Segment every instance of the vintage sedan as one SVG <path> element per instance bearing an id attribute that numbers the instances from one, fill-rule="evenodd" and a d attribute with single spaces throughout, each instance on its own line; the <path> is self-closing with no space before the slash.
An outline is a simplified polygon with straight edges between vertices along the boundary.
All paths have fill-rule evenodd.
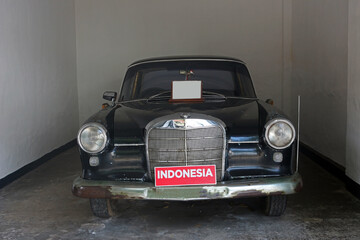
<path id="1" fill-rule="evenodd" d="M 118 97 L 116 92 L 105 92 L 103 98 L 112 102 L 103 105 L 103 109 L 92 116 L 83 124 L 78 133 L 78 142 L 82 167 L 82 175 L 73 181 L 72 193 L 77 196 L 90 199 L 90 204 L 93 214 L 99 217 L 110 217 L 112 213 L 110 201 L 114 199 L 135 199 L 187 201 L 252 197 L 262 197 L 266 198 L 265 215 L 278 216 L 284 213 L 286 206 L 286 195 L 298 192 L 302 187 L 302 180 L 297 168 L 297 149 L 295 128 L 288 118 L 272 105 L 257 99 L 249 72 L 244 62 L 237 59 L 224 57 L 205 57 L 189 56 L 146 59 L 135 62 L 129 66 Z"/>

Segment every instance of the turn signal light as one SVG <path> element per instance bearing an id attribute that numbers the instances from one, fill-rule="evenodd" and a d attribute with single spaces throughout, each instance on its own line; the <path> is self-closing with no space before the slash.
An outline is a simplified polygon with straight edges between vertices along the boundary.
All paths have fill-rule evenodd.
<path id="1" fill-rule="evenodd" d="M 280 152 L 275 152 L 273 155 L 273 161 L 279 163 L 283 161 L 283 154 Z"/>
<path id="2" fill-rule="evenodd" d="M 103 103 L 102 105 L 102 109 L 104 109 L 108 107 L 110 105 L 107 103 Z"/>
<path id="3" fill-rule="evenodd" d="M 100 165 L 99 164 L 99 159 L 100 158 L 96 157 L 92 156 L 94 157 L 90 157 L 89 161 L 89 165 L 93 167 Z"/>
<path id="4" fill-rule="evenodd" d="M 267 104 L 274 105 L 274 103 L 273 99 L 268 99 L 265 101 Z"/>

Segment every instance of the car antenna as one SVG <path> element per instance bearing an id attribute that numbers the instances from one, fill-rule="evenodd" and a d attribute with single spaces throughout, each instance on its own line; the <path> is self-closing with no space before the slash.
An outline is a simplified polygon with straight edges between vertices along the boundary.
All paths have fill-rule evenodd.
<path id="1" fill-rule="evenodd" d="M 298 95 L 298 99 L 297 114 L 298 115 L 297 118 L 297 144 L 296 167 L 296 172 L 298 172 L 299 160 L 299 155 L 300 139 L 300 119 L 301 97 L 302 96 Z"/>

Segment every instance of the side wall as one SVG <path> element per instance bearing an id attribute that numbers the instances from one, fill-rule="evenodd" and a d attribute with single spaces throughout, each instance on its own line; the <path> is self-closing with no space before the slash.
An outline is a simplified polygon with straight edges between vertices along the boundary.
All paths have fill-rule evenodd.
<path id="1" fill-rule="evenodd" d="M 37 0 L 0 0 L 0 110 L 1 114 L 0 119 L 0 179 L 75 138 L 78 126 L 78 115 L 76 69 L 75 16 L 74 0 L 49 0 L 45 1 Z"/>
<path id="2" fill-rule="evenodd" d="M 291 91 L 293 96 L 302 95 L 301 127 L 301 141 L 314 149 L 345 167 L 347 108 L 347 93 L 348 31 L 348 1 L 338 0 L 304 0 L 300 1 L 293 1 L 292 22 L 292 40 L 293 44 L 292 67 L 292 89 Z M 293 117 L 295 114 L 296 104 L 293 104 Z"/>
<path id="3" fill-rule="evenodd" d="M 264 99 L 273 98 L 279 107 L 284 107 L 283 90 L 284 82 L 289 80 L 290 66 L 284 67 L 284 59 L 289 58 L 290 36 L 291 25 L 288 24 L 291 19 L 291 14 L 283 14 L 284 10 L 292 10 L 288 0 L 260 0 L 256 1 L 248 0 L 237 1 L 231 0 L 200 0 L 190 1 L 162 0 L 154 1 L 140 0 L 136 1 L 128 0 L 121 1 L 107 0 L 75 0 L 76 8 L 77 58 L 77 74 L 79 93 L 80 123 L 92 114 L 99 110 L 102 102 L 102 92 L 106 90 L 118 90 L 122 82 L 127 66 L 132 62 L 139 59 L 151 57 L 173 55 L 223 55 L 239 58 L 247 62 L 259 97 Z"/>
<path id="4" fill-rule="evenodd" d="M 346 173 L 351 179 L 360 184 L 360 1 L 356 0 L 349 0 L 349 29 L 348 42 L 349 46 L 348 63 L 348 86 L 347 109 L 347 136 L 346 143 L 347 141 L 346 156 Z"/>

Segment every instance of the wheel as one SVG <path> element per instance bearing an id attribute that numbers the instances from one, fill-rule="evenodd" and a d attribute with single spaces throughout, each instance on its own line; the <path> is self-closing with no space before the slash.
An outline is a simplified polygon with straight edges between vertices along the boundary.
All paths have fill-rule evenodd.
<path id="1" fill-rule="evenodd" d="M 287 202 L 287 198 L 286 195 L 273 195 L 266 197 L 266 203 L 265 214 L 268 216 L 281 216 L 285 211 Z"/>
<path id="2" fill-rule="evenodd" d="M 114 215 L 113 214 L 110 199 L 89 199 L 90 201 L 90 206 L 92 211 L 95 216 L 102 218 L 108 218 Z"/>

